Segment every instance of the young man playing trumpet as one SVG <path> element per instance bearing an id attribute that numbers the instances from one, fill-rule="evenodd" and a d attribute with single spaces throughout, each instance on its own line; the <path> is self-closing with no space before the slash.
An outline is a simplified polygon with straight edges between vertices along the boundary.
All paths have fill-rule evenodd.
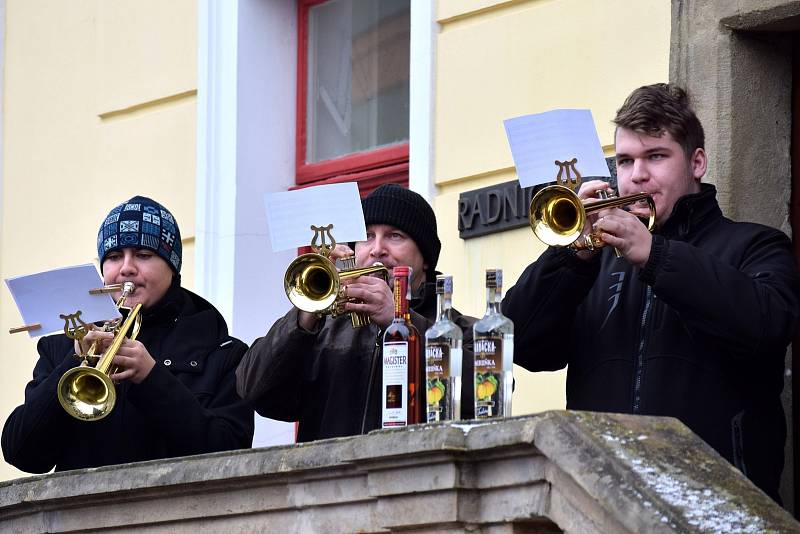
<path id="1" fill-rule="evenodd" d="M 653 198 L 657 211 L 655 232 L 649 233 L 633 212 L 616 209 L 600 210 L 584 231 L 595 231 L 608 247 L 592 251 L 551 247 L 525 271 L 503 301 L 503 312 L 516 323 L 515 363 L 533 371 L 555 370 L 567 366 L 567 408 L 677 417 L 777 501 L 786 429 L 781 399 L 785 353 L 800 314 L 797 275 L 789 238 L 780 231 L 756 224 L 731 221 L 722 215 L 713 185 L 700 183 L 706 169 L 703 129 L 683 90 L 673 85 L 657 84 L 634 90 L 615 116 L 617 173 L 620 195 L 645 192 Z M 608 185 L 594 180 L 583 184 L 578 196 L 587 202 Z"/>
<path id="2" fill-rule="evenodd" d="M 117 403 L 98 420 L 82 420 L 72 416 L 60 405 L 57 391 L 60 378 L 79 363 L 75 353 L 84 354 L 94 344 L 98 355 L 108 348 L 116 334 L 93 327 L 80 344 L 63 334 L 44 337 L 38 342 L 39 359 L 33 371 L 33 379 L 26 387 L 24 404 L 16 408 L 7 419 L 2 434 L 2 449 L 7 462 L 24 471 L 34 473 L 99 466 L 250 447 L 254 430 L 253 411 L 236 395 L 234 372 L 247 345 L 229 335 L 224 319 L 210 303 L 179 285 L 182 250 L 177 222 L 166 208 L 149 198 L 137 196 L 112 209 L 101 225 L 96 243 L 104 281 L 107 285 L 133 282 L 133 292 L 126 296 L 124 307 L 141 306 L 142 327 L 135 340 L 125 339 L 112 361 L 117 370 L 111 372 Z"/>
<path id="3" fill-rule="evenodd" d="M 299 442 L 364 433 L 380 426 L 381 386 L 380 362 L 381 332 L 395 317 L 392 290 L 383 279 L 371 276 L 361 276 L 355 279 L 344 278 L 347 296 L 361 302 L 347 302 L 344 311 L 365 313 L 372 320 L 370 325 L 354 329 L 348 314 L 321 318 L 313 314 L 294 308 L 274 324 L 265 337 L 256 340 L 246 354 L 237 371 L 238 393 L 255 407 L 258 414 L 275 419 L 300 422 L 297 437 Z M 407 265 L 413 267 L 411 311 L 412 321 L 422 336 L 433 322 L 436 314 L 435 269 L 441 248 L 434 212 L 419 194 L 393 184 L 380 186 L 362 201 L 367 233 L 367 241 L 355 243 L 356 268 L 369 267 L 379 261 L 391 272 L 393 267 Z M 453 311 L 453 321 L 461 327 L 464 335 L 463 376 L 472 376 L 472 323 L 476 320 Z M 462 380 L 462 417 L 471 418 L 474 410 L 471 380 Z M 354 253 L 348 247 L 337 245 L 333 257 Z"/>

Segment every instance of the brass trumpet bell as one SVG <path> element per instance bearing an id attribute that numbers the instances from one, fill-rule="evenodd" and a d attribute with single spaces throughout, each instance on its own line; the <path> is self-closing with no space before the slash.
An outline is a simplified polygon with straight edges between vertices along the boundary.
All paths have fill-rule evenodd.
<path id="1" fill-rule="evenodd" d="M 656 211 L 655 204 L 651 196 L 646 193 L 641 193 L 617 197 L 605 198 L 585 205 L 572 189 L 559 185 L 551 185 L 540 190 L 532 199 L 529 209 L 529 221 L 534 234 L 544 243 L 550 246 L 571 246 L 575 248 L 593 248 L 605 245 L 597 236 L 587 235 L 584 244 L 580 239 L 588 215 L 604 209 L 617 208 L 643 201 L 647 202 L 650 213 L 646 224 L 649 231 L 655 227 Z"/>
<path id="2" fill-rule="evenodd" d="M 299 256 L 291 262 L 286 271 L 284 279 L 284 287 L 288 298 L 295 307 L 308 312 L 322 312 L 330 307 L 335 302 L 340 289 L 340 278 L 334 263 L 324 256 L 314 253 L 307 253 Z"/>
<path id="3" fill-rule="evenodd" d="M 58 385 L 58 398 L 63 408 L 72 416 L 81 420 L 100 420 L 110 413 L 115 404 L 116 398 L 115 386 L 107 375 L 88 365 L 82 365 L 71 369 L 62 376 Z"/>
<path id="4" fill-rule="evenodd" d="M 586 219 L 586 215 L 579 198 L 572 190 L 563 186 L 556 185 L 543 188 L 532 199 L 529 210 L 529 220 L 534 233 L 540 240 L 546 244 L 554 246 L 566 246 L 571 244 L 581 235 Z"/>

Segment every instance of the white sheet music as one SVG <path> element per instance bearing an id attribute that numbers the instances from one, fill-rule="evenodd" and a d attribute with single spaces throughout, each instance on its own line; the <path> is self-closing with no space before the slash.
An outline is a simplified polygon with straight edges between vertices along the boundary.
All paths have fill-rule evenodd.
<path id="1" fill-rule="evenodd" d="M 80 319 L 87 323 L 118 318 L 120 314 L 110 294 L 89 295 L 89 290 L 103 286 L 103 280 L 92 263 L 56 269 L 49 271 L 6 279 L 5 281 L 21 314 L 24 325 L 40 323 L 42 328 L 28 332 L 31 338 L 63 330 L 66 321 L 58 315 L 81 312 Z"/>
<path id="2" fill-rule="evenodd" d="M 558 167 L 553 162 L 577 159 L 576 169 L 584 176 L 610 177 L 610 173 L 599 140 L 592 116 L 591 111 L 587 109 L 559 109 L 542 113 L 522 116 L 505 120 L 504 124 L 521 186 L 525 187 L 554 181 L 558 173 Z"/>
<path id="3" fill-rule="evenodd" d="M 332 235 L 337 242 L 362 241 L 366 239 L 366 231 L 362 207 L 357 185 L 354 181 L 345 183 L 325 185 L 290 191 L 265 194 L 265 200 L 272 250 L 276 252 L 309 245 L 314 235 L 311 225 L 322 226 L 333 224 Z"/>

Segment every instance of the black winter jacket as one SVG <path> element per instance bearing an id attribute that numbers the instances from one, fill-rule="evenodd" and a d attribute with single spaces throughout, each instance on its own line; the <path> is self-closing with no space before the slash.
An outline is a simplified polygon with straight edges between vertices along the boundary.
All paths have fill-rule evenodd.
<path id="1" fill-rule="evenodd" d="M 550 248 L 525 271 L 503 301 L 503 312 L 515 322 L 516 331 L 514 362 L 531 371 L 554 370 L 567 366 L 567 408 L 677 417 L 777 501 L 786 429 L 781 400 L 785 352 L 798 320 L 798 279 L 789 239 L 781 232 L 761 225 L 734 222 L 722 216 L 713 186 L 704 184 L 700 193 L 681 197 L 666 225 L 654 235 L 649 261 L 641 270 L 618 258 L 609 247 L 591 261 L 581 261 L 568 249 Z"/>
<path id="2" fill-rule="evenodd" d="M 354 330 L 348 315 L 325 319 L 317 332 L 308 332 L 298 326 L 298 312 L 295 307 L 274 324 L 265 337 L 257 339 L 246 353 L 236 374 L 239 394 L 253 404 L 259 414 L 274 419 L 299 422 L 297 442 L 305 442 L 320 439 L 361 434 L 381 427 L 381 379 L 379 330 L 374 323 Z M 428 282 L 421 298 L 410 301 L 412 322 L 422 336 L 435 320 L 436 306 L 435 285 Z M 475 319 L 451 310 L 452 320 L 461 327 L 463 335 L 463 377 L 471 377 L 473 368 L 472 327 Z M 462 379 L 462 418 L 473 418 L 474 396 L 472 381 Z"/>
<path id="3" fill-rule="evenodd" d="M 116 405 L 109 415 L 98 421 L 80 421 L 68 415 L 58 402 L 56 390 L 60 377 L 79 362 L 74 357 L 74 343 L 63 334 L 44 337 L 38 343 L 39 358 L 33 373 L 33 379 L 26 387 L 24 404 L 15 409 L 6 421 L 2 434 L 2 449 L 7 462 L 26 472 L 45 473 L 54 467 L 58 471 L 251 447 L 254 428 L 253 410 L 236 395 L 234 372 L 246 348 L 244 343 L 229 336 L 224 319 L 211 304 L 174 282 L 159 304 L 143 312 L 142 328 L 137 339 L 143 343 L 157 362 L 150 373 L 139 385 L 126 381 L 116 386 Z"/>

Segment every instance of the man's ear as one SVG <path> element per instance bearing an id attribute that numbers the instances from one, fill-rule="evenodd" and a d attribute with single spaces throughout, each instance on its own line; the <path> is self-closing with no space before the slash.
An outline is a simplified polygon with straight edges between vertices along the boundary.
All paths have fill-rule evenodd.
<path id="1" fill-rule="evenodd" d="M 703 148 L 696 148 L 692 155 L 689 162 L 693 178 L 699 181 L 705 174 L 707 170 L 707 156 Z"/>

